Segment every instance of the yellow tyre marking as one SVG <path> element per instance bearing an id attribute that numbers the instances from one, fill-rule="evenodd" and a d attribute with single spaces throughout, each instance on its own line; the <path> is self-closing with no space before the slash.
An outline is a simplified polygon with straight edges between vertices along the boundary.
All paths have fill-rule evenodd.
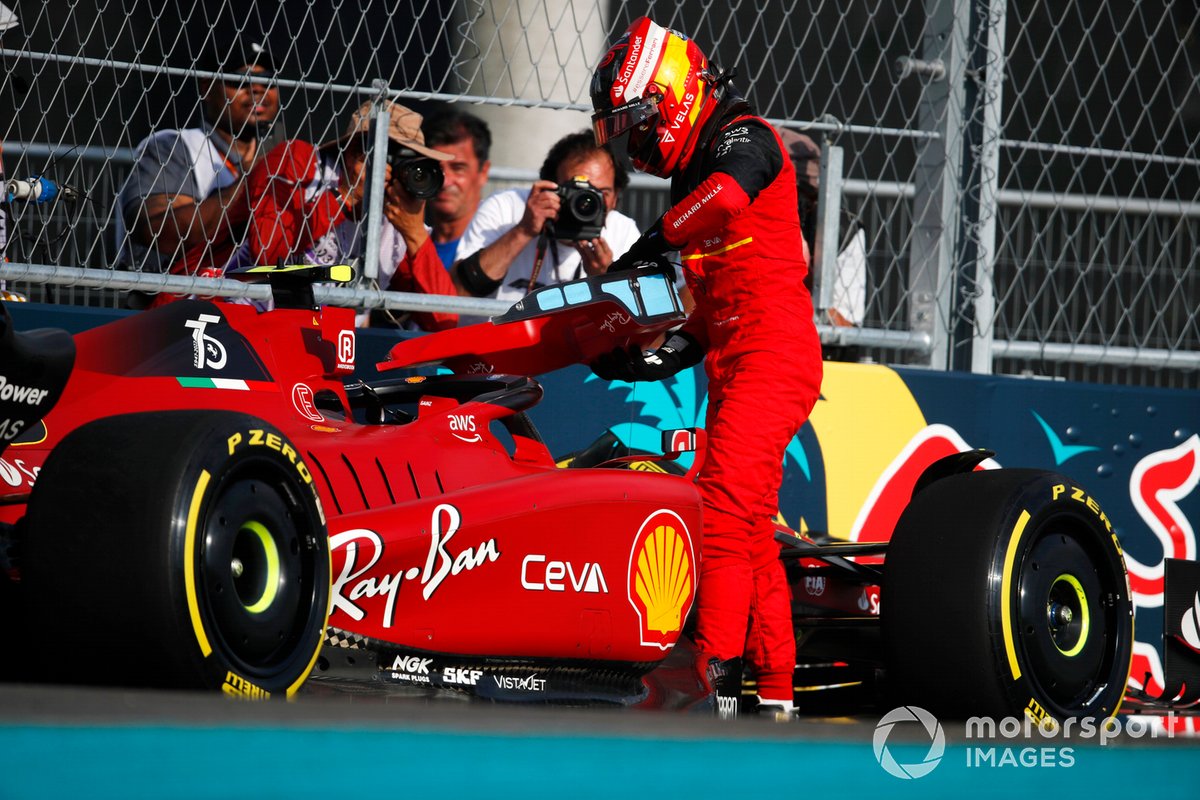
<path id="1" fill-rule="evenodd" d="M 203 656 L 207 658 L 213 651 L 203 626 L 198 603 L 195 584 L 195 549 L 196 529 L 200 506 L 211 476 L 207 471 L 202 471 L 193 494 L 188 513 L 185 540 L 185 592 L 192 625 Z"/>
<path id="2" fill-rule="evenodd" d="M 1013 579 L 1012 569 L 1019 542 L 1030 519 L 1028 511 L 1023 510 L 1011 535 L 1005 556 L 1002 578 L 1001 596 L 1002 606 L 1002 629 L 1006 654 L 1013 680 L 1021 678 L 1021 671 L 1017 660 L 1012 628 L 1011 592 Z"/>

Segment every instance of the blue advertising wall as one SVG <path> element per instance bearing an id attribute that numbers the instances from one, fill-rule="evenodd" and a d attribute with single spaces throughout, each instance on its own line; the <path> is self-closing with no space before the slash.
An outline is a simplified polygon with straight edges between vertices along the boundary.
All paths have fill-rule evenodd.
<path id="1" fill-rule="evenodd" d="M 1200 517 L 1200 391 L 1150 389 L 891 368 L 875 365 L 827 362 L 821 397 L 807 424 L 787 449 L 779 512 L 790 527 L 851 540 L 886 540 L 922 468 L 940 456 L 974 447 L 995 451 L 993 466 L 1042 468 L 1061 472 L 1083 486 L 1101 505 L 1125 550 L 1138 617 L 1133 679 L 1161 684 L 1161 667 L 1154 643 L 1161 637 L 1162 562 L 1165 557 L 1197 559 L 1194 520 Z M 608 429 L 631 448 L 659 452 L 661 429 L 702 426 L 707 405 L 706 384 L 702 370 L 690 370 L 661 383 L 629 384 L 597 380 L 585 366 L 574 366 L 539 378 L 545 389 L 545 400 L 530 413 L 554 455 L 561 456 L 586 447 Z M 124 312 L 31 304 L 10 304 L 16 328 L 58 327 L 77 332 L 117 317 Z M 365 329 L 358 334 L 359 375 L 369 380 L 399 333 Z"/>

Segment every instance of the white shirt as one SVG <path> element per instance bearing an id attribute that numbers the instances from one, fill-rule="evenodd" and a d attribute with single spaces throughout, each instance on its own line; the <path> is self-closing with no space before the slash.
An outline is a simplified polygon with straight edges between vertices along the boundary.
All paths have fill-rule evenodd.
<path id="1" fill-rule="evenodd" d="M 462 259 L 493 243 L 521 222 L 531 189 L 501 191 L 491 195 L 481 203 L 459 243 L 457 258 Z M 581 256 L 571 243 L 552 241 L 547 248 L 535 287 L 570 281 L 585 276 Z M 497 290 L 488 297 L 515 303 L 526 295 L 535 262 L 537 242 L 535 238 L 516 256 Z M 601 235 L 611 249 L 614 259 L 625 253 L 641 234 L 635 221 L 617 210 L 608 211 Z M 460 326 L 477 322 L 483 318 L 460 317 Z"/>

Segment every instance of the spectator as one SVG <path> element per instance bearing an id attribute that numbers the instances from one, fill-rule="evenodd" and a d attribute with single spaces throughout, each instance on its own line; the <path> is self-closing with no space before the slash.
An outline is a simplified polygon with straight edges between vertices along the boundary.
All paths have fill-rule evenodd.
<path id="1" fill-rule="evenodd" d="M 268 154 L 264 164 L 253 173 L 249 182 L 255 208 L 245 246 L 236 260 L 240 263 L 274 264 L 281 260 L 317 264 L 344 263 L 361 255 L 366 237 L 360 223 L 365 215 L 366 145 L 374 103 L 370 100 L 354 113 L 344 134 L 317 147 L 299 140 L 284 141 Z M 424 222 L 425 201 L 412 196 L 393 175 L 390 163 L 385 169 L 386 187 L 380 243 L 378 285 L 391 290 L 434 292 L 439 284 L 430 284 L 431 279 L 448 280 Z M 394 102 L 385 101 L 389 143 L 388 158 L 423 158 L 445 163 L 453 157 L 425 146 L 419 114 Z M 412 315 L 417 324 L 428 330 L 455 326 L 457 315 L 427 313 Z"/>
<path id="2" fill-rule="evenodd" d="M 640 234 L 634 220 L 616 210 L 620 193 L 628 184 L 628 173 L 607 147 L 597 146 L 589 130 L 565 136 L 553 145 L 541 167 L 539 179 L 527 190 L 510 190 L 493 194 L 481 203 L 458 248 L 463 257 L 454 265 L 453 278 L 461 294 L 516 302 L 534 288 L 605 273 L 613 260 L 623 254 Z M 550 238 L 562 202 L 556 188 L 576 177 L 586 178 L 603 196 L 607 213 L 599 236 L 591 239 L 565 242 Z M 544 250 L 539 264 L 538 249 Z"/>
<path id="3" fill-rule="evenodd" d="M 491 134 L 486 123 L 472 114 L 451 108 L 425 118 L 422 127 L 427 145 L 452 155 L 452 159 L 444 164 L 445 181 L 438 195 L 427 203 L 427 220 L 439 258 L 449 271 L 456 259 L 459 242 L 480 205 L 483 189 L 489 179 Z"/>
<path id="4" fill-rule="evenodd" d="M 848 212 L 843 205 L 838 221 L 840 238 L 835 267 L 823 273 L 824 278 L 832 281 L 831 303 L 825 314 L 831 325 L 846 327 L 861 325 L 865 315 L 866 273 L 866 234 L 858 217 Z M 778 131 L 796 171 L 799 210 L 806 261 L 814 266 L 814 271 L 823 268 L 819 261 L 817 215 L 820 175 L 820 148 L 809 136 L 782 127 Z"/>
<path id="5" fill-rule="evenodd" d="M 197 69 L 214 72 L 233 71 L 248 77 L 239 80 L 199 79 L 204 117 L 199 127 L 155 132 L 139 144 L 137 160 L 117 199 L 116 227 L 120 261 L 127 267 L 148 271 L 219 276 L 225 260 L 241 239 L 248 216 L 247 177 L 260 153 L 260 140 L 277 117 L 280 107 L 279 89 L 271 83 L 247 80 L 250 76 L 264 78 L 273 77 L 275 66 L 264 45 L 242 37 L 219 45 L 197 61 Z"/>

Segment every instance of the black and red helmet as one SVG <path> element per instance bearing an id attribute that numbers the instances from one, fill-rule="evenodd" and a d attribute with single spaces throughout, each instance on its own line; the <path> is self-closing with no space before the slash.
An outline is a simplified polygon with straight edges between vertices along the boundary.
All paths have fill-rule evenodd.
<path id="1" fill-rule="evenodd" d="M 715 84 L 705 55 L 692 40 L 645 17 L 637 19 L 608 51 L 594 72 L 591 88 L 593 131 L 598 144 L 603 144 L 629 132 L 627 149 L 634 166 L 643 171 L 665 177 L 687 162 L 701 126 L 712 110 L 711 98 Z"/>

